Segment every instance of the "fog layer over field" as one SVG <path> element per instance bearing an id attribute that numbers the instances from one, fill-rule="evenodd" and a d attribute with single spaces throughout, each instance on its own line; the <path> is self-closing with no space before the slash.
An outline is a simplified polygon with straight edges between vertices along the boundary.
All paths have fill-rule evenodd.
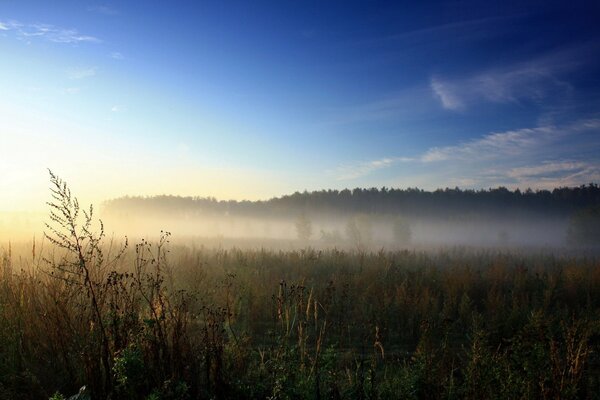
<path id="1" fill-rule="evenodd" d="M 103 220 L 107 234 L 135 239 L 156 237 L 163 231 L 171 232 L 174 239 L 204 245 L 278 248 L 289 249 L 309 246 L 317 248 L 333 247 L 363 250 L 458 246 L 514 248 L 535 247 L 555 248 L 574 247 L 596 247 L 599 239 L 600 190 L 596 184 L 574 188 L 563 188 L 550 191 L 512 191 L 502 188 L 480 191 L 449 189 L 427 192 L 416 189 L 361 189 L 338 191 L 304 192 L 265 201 L 219 201 L 213 198 L 200 198 L 169 196 L 119 198 L 102 203 L 95 215 Z M 0 214 L 0 241 L 30 239 L 35 235 L 41 238 L 48 216 L 42 213 Z"/>
<path id="2" fill-rule="evenodd" d="M 428 192 L 417 189 L 360 189 L 336 191 L 305 192 L 258 202 L 218 201 L 212 198 L 186 198 L 171 196 L 121 198 L 103 203 L 102 215 L 113 230 L 122 234 L 137 236 L 168 230 L 181 237 L 209 240 L 220 245 L 251 244 L 257 246 L 290 248 L 300 246 L 353 248 L 358 249 L 431 247 L 448 246 L 499 247 L 533 247 L 596 246 L 599 235 L 597 225 L 600 190 L 596 184 L 574 188 L 562 188 L 551 191 L 511 191 L 505 188 L 477 191 L 450 189 Z"/>
<path id="3" fill-rule="evenodd" d="M 103 217 L 107 228 L 119 236 L 144 237 L 157 234 L 162 230 L 174 233 L 176 238 L 185 238 L 236 245 L 248 243 L 269 247 L 309 246 L 318 247 L 410 248 L 416 246 L 450 246 L 455 245 L 478 246 L 544 246 L 559 247 L 567 245 L 569 222 L 567 218 L 543 218 L 532 216 L 506 219 L 492 216 L 488 218 L 443 220 L 434 218 L 413 218 L 405 216 L 387 216 L 360 214 L 342 217 L 304 215 L 294 218 L 273 218 L 245 216 L 227 216 L 159 217 L 150 215 L 138 216 L 133 212 L 125 216 L 117 217 L 108 214 Z M 306 232 L 301 233 L 304 224 Z"/>

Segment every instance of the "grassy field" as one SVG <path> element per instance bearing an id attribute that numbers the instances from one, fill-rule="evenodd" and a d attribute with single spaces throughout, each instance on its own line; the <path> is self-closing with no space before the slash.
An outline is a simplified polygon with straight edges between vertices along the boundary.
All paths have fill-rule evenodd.
<path id="1" fill-rule="evenodd" d="M 154 242 L 125 243 L 106 239 L 90 212 L 85 213 L 58 181 L 50 226 L 43 247 L 39 242 L 5 247 L 0 258 L 0 399 L 64 399 L 85 387 L 80 398 L 110 399 L 200 399 L 253 398 L 261 399 L 522 398 L 600 398 L 600 260 L 596 257 L 459 248 L 439 250 L 400 251 L 280 250 L 195 247 L 170 242 L 170 234 L 165 232 Z"/>
<path id="2" fill-rule="evenodd" d="M 84 384 L 95 398 L 158 398 L 162 399 L 211 398 L 595 398 L 600 391 L 598 352 L 600 297 L 600 261 L 589 259 L 460 250 L 362 253 L 327 250 L 276 251 L 224 249 L 196 249 L 168 244 L 166 234 L 161 242 L 153 244 L 144 242 L 128 248 L 116 259 L 83 254 L 90 276 L 75 271 L 81 261 L 73 254 L 57 252 L 45 262 L 37 253 L 17 261 L 7 253 L 3 255 L 0 294 L 0 394 L 5 398 L 48 398 L 56 392 L 73 395 Z"/>

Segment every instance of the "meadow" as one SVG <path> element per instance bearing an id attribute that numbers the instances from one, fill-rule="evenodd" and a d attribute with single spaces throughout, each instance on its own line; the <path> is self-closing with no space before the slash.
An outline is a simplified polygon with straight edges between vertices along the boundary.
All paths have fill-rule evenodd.
<path id="1" fill-rule="evenodd" d="M 53 176 L 53 199 L 45 239 L 4 246 L 0 260 L 0 399 L 63 399 L 80 392 L 77 398 L 112 399 L 504 399 L 509 398 L 588 399 L 600 398 L 600 258 L 545 250 L 523 251 L 458 247 L 410 250 L 310 248 L 282 250 L 261 248 L 205 247 L 179 243 L 166 231 L 153 240 L 108 239 L 92 212 L 81 208 L 64 183 Z"/>

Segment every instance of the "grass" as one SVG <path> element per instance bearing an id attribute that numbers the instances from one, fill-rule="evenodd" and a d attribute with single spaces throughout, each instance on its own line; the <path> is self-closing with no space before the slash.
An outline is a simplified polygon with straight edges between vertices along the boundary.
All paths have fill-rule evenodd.
<path id="1" fill-rule="evenodd" d="M 433 251 L 407 251 L 273 250 L 225 248 L 194 248 L 170 242 L 170 233 L 163 232 L 157 242 L 119 243 L 105 239 L 102 227 L 94 223 L 92 210 L 84 213 L 61 180 L 54 176 L 53 218 L 44 247 L 29 249 L 13 245 L 0 255 L 0 399 L 67 398 L 86 385 L 85 393 L 95 399 L 211 399 L 256 398 L 260 399 L 519 398 L 567 399 L 600 397 L 600 317 L 600 262 L 598 258 L 456 249 Z"/>

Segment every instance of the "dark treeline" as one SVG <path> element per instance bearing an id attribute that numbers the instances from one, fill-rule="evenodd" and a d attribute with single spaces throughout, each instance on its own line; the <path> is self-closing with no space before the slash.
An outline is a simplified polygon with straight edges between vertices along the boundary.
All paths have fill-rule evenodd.
<path id="1" fill-rule="evenodd" d="M 211 197 L 183 197 L 167 195 L 148 197 L 125 197 L 107 201 L 103 205 L 105 211 L 110 213 L 133 212 L 190 216 L 202 214 L 269 216 L 274 217 L 296 215 L 304 213 L 314 215 L 322 214 L 339 215 L 360 213 L 403 214 L 421 217 L 451 218 L 464 215 L 491 214 L 498 216 L 505 214 L 519 214 L 566 217 L 576 211 L 600 204 L 600 187 L 594 183 L 571 188 L 566 187 L 549 190 L 510 190 L 504 187 L 486 190 L 439 189 L 434 191 L 425 191 L 417 188 L 399 189 L 382 188 L 330 190 L 296 193 L 264 201 L 220 201 Z"/>

